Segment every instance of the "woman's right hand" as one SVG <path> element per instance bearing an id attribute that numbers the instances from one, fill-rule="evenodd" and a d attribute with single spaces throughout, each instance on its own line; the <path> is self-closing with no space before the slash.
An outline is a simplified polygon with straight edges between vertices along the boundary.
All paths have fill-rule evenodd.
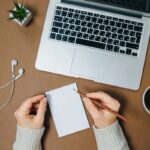
<path id="1" fill-rule="evenodd" d="M 115 99 L 113 98 L 109 95 L 104 92 L 100 91 L 99 92 L 95 92 L 86 94 L 87 98 L 83 98 L 84 103 L 87 109 L 94 121 L 95 126 L 98 128 L 104 128 L 111 125 L 112 124 L 117 120 L 117 117 L 113 114 L 109 112 L 106 110 L 99 108 L 98 109 L 95 105 L 89 98 L 97 99 L 103 102 L 103 104 L 107 106 L 113 110 L 118 112 L 120 107 L 120 103 Z"/>

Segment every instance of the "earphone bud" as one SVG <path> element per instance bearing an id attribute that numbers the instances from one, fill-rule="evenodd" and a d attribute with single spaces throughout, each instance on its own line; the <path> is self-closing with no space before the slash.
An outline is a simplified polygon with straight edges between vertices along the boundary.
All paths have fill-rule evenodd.
<path id="1" fill-rule="evenodd" d="M 24 69 L 22 68 L 21 67 L 18 71 L 19 74 L 24 74 Z"/>
<path id="2" fill-rule="evenodd" d="M 16 80 L 21 77 L 24 73 L 24 69 L 22 68 L 21 67 L 18 71 L 19 75 L 17 76 L 15 76 L 15 67 L 18 63 L 18 61 L 14 59 L 11 61 L 12 71 L 12 77 Z"/>
<path id="3" fill-rule="evenodd" d="M 15 78 L 15 67 L 18 63 L 17 60 L 13 59 L 11 62 L 12 74 L 12 78 Z"/>
<path id="4" fill-rule="evenodd" d="M 11 62 L 12 66 L 13 64 L 14 66 L 18 64 L 17 60 L 13 59 Z"/>
<path id="5" fill-rule="evenodd" d="M 25 72 L 23 68 L 20 68 L 18 71 L 19 75 L 15 77 L 15 80 L 19 79 L 24 73 Z"/>

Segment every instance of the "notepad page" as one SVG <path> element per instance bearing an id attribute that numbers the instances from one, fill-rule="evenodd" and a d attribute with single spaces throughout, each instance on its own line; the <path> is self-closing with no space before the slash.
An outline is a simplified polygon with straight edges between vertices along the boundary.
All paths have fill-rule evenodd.
<path id="1" fill-rule="evenodd" d="M 77 87 L 76 83 L 69 85 L 58 89 L 46 92 L 47 98 L 48 98 L 48 102 L 51 110 L 52 115 L 56 128 L 59 137 L 65 136 L 88 128 L 89 128 L 89 124 L 82 101 L 79 94 L 78 94 L 73 90 L 76 89 L 77 91 Z"/>

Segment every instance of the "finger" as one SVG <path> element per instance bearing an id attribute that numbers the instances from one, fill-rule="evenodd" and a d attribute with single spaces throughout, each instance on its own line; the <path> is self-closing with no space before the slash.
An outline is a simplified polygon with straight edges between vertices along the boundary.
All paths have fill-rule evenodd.
<path id="1" fill-rule="evenodd" d="M 115 102 L 116 100 L 106 93 L 102 91 L 98 91 L 100 92 L 95 92 L 86 94 L 86 95 L 88 98 L 92 98 L 100 100 L 107 104 L 110 104 L 111 102 L 111 104 Z"/>
<path id="2" fill-rule="evenodd" d="M 28 99 L 27 98 L 27 103 L 29 100 L 29 102 L 33 104 L 33 103 L 37 103 L 40 102 L 41 99 L 45 98 L 45 95 L 41 94 L 43 95 L 39 95 L 32 97 Z"/>
<path id="3" fill-rule="evenodd" d="M 36 118 L 43 121 L 45 116 L 46 106 L 47 106 L 47 102 L 46 98 L 45 98 L 41 100 L 39 105 L 39 109 L 38 107 Z"/>
<path id="4" fill-rule="evenodd" d="M 39 105 L 39 103 L 34 103 L 33 106 L 33 108 L 38 109 Z"/>
<path id="5" fill-rule="evenodd" d="M 99 111 L 90 99 L 86 98 L 83 98 L 83 103 L 84 101 L 85 106 L 92 117 L 93 119 L 97 117 L 99 115 Z"/>
<path id="6" fill-rule="evenodd" d="M 33 102 L 34 103 L 36 103 L 41 102 L 39 101 L 45 97 L 44 95 L 39 95 L 28 99 L 21 105 L 19 109 L 22 113 L 29 114 L 31 110 Z"/>
<path id="7" fill-rule="evenodd" d="M 90 93 L 86 95 L 86 96 L 90 98 L 95 98 L 93 99 L 101 100 L 103 103 L 105 105 L 117 111 L 118 111 L 120 107 L 120 103 L 115 99 L 111 97 L 111 96 L 104 92 L 102 91 L 98 91 L 100 92 Z"/>

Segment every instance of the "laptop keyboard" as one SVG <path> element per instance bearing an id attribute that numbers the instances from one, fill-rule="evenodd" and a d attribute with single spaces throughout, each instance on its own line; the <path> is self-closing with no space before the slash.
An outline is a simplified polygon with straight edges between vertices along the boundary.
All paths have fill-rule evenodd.
<path id="1" fill-rule="evenodd" d="M 79 10 L 60 6 L 57 6 L 56 9 L 53 21 L 53 25 L 51 29 L 50 38 L 55 40 L 77 44 L 78 44 L 90 47 L 96 48 L 99 50 L 107 51 L 120 54 L 134 56 L 134 57 L 138 56 L 138 53 L 140 45 L 141 37 L 143 29 L 144 24 L 141 22 L 110 16 L 102 14 L 95 13 L 84 11 Z"/>

